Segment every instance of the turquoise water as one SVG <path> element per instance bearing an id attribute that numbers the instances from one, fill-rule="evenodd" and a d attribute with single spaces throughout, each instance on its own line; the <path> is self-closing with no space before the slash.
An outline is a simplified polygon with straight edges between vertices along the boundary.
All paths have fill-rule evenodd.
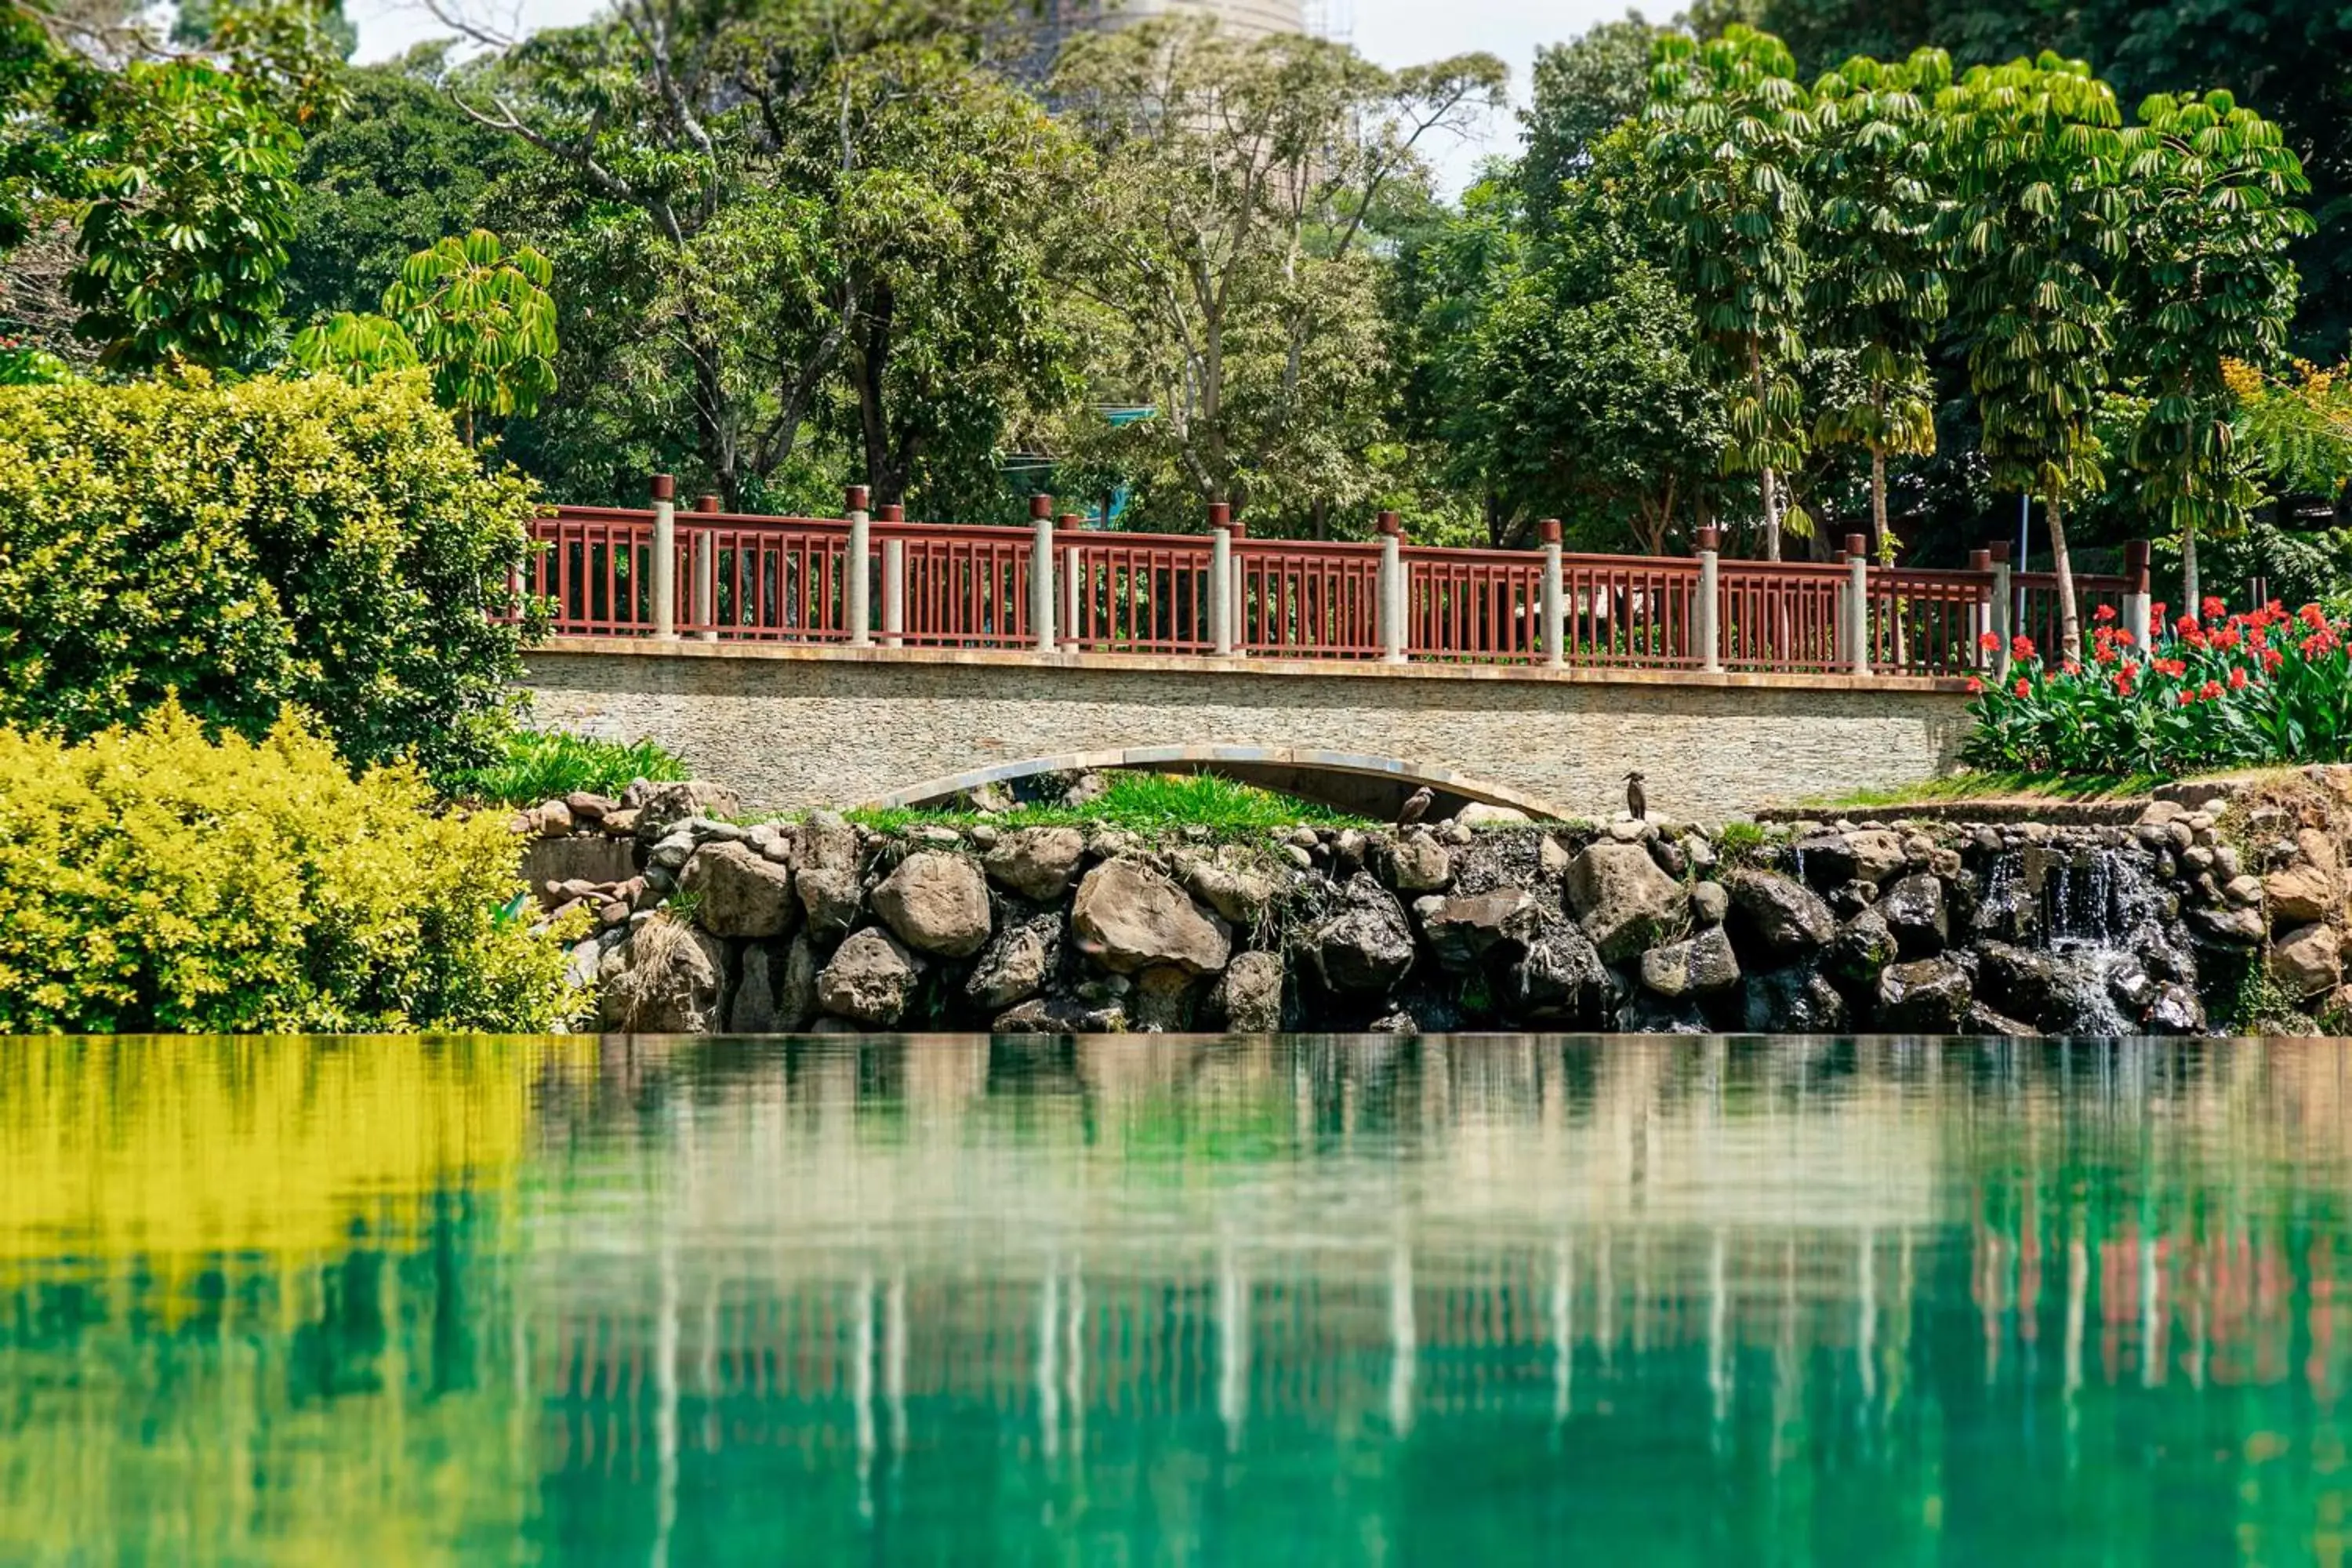
<path id="1" fill-rule="evenodd" d="M 1470 1040 L 589 1042 L 460 1040 L 0 1042 L 0 1563 L 2302 1563 L 2341 1559 L 2352 1234 L 2351 1057 L 2337 1044 L 2001 1046 L 1979 1042 L 1634 1042 L 1522 1037 Z"/>

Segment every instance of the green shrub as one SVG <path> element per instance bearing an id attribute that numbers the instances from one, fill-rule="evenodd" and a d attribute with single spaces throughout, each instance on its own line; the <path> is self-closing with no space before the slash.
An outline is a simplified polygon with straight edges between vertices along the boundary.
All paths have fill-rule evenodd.
<path id="1" fill-rule="evenodd" d="M 648 739 L 625 745 L 558 731 L 517 730 L 506 737 L 502 757 L 487 766 L 461 771 L 444 781 L 447 792 L 457 798 L 512 805 L 531 805 L 579 791 L 615 795 L 638 777 L 656 782 L 682 780 L 690 776 L 685 761 Z"/>
<path id="2" fill-rule="evenodd" d="M 418 374 L 352 385 L 331 378 L 215 384 L 197 374 L 182 382 L 0 387 L 0 723 L 56 728 L 74 739 L 135 720 L 171 693 L 204 723 L 260 737 L 289 703 L 311 715 L 357 766 L 409 756 L 436 774 L 492 760 L 504 730 L 521 628 L 490 617 L 509 608 L 509 575 L 523 562 L 534 494 L 519 476 L 485 475 Z"/>
<path id="3" fill-rule="evenodd" d="M 286 717 L 257 743 L 230 733 L 214 743 L 191 716 L 166 702 L 134 730 L 110 730 L 80 743 L 0 729 L 0 1032 L 547 1030 L 559 1027 L 578 1001 L 565 987 L 565 931 L 534 936 L 514 908 L 522 890 L 514 840 L 498 816 L 436 814 L 431 789 L 405 764 L 352 776 L 330 744 Z"/>
<path id="4" fill-rule="evenodd" d="M 2346 646 L 2352 627 L 2313 604 L 2292 615 L 2277 603 L 2233 616 L 2220 600 L 2208 598 L 2200 616 L 2184 616 L 2158 634 L 2154 648 L 2137 649 L 2104 606 L 2093 634 L 2090 663 L 2051 668 L 2024 637 L 2014 639 L 2007 679 L 1982 690 L 1974 708 L 1979 723 L 1963 753 L 1974 765 L 2074 775 L 2137 773 L 2170 775 L 2229 767 L 2352 761 L 2352 661 Z"/>

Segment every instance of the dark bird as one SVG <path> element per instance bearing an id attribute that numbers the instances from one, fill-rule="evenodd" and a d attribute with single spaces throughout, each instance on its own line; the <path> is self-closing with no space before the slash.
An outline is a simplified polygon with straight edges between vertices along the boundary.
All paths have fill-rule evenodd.
<path id="1" fill-rule="evenodd" d="M 1626 783 L 1626 802 L 1629 816 L 1637 821 L 1646 820 L 1646 796 L 1643 787 L 1644 774 L 1638 771 L 1628 773 Z"/>
<path id="2" fill-rule="evenodd" d="M 1416 791 L 1402 803 L 1397 820 L 1397 827 L 1402 830 L 1420 822 L 1434 803 L 1433 792 L 1427 786 Z"/>

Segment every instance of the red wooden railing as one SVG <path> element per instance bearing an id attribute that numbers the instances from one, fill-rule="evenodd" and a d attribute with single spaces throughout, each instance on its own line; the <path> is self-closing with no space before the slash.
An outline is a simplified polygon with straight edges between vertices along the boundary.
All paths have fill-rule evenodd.
<path id="1" fill-rule="evenodd" d="M 877 521 L 723 513 L 708 499 L 673 515 L 671 626 L 677 636 L 714 639 L 987 649 L 1051 647 L 1094 654 L 1232 655 L 1667 669 L 1960 675 L 1996 662 L 1979 644 L 1988 628 L 2020 630 L 2047 654 L 2060 646 L 2059 595 L 2049 574 L 2006 574 L 1986 552 L 1958 572 L 1869 566 L 1862 575 L 1864 614 L 1853 616 L 1857 564 L 1558 554 L 1556 527 L 1545 551 L 1456 550 L 1409 546 L 1392 516 L 1382 522 L 1393 542 L 1261 541 L 1233 525 L 1223 547 L 1212 536 L 1127 534 L 1047 524 L 1042 500 L 1034 528 L 905 523 L 893 508 Z M 641 637 L 656 632 L 656 510 L 564 506 L 532 525 L 536 550 L 517 586 L 546 606 L 553 631 L 563 636 Z M 2102 605 L 2128 618 L 2135 582 L 2145 595 L 2145 552 L 2134 549 L 2131 575 L 2075 578 L 2084 626 Z M 1042 549 L 1051 572 L 1050 625 L 1033 590 Z M 1216 579 L 1221 547 L 1231 576 L 1222 592 Z"/>

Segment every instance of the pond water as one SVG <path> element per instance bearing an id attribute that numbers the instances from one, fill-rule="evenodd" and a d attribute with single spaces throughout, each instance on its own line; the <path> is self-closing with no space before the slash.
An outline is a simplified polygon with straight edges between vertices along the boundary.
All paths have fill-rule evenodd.
<path id="1" fill-rule="evenodd" d="M 2352 1341 L 2352 1047 L 2208 1044 L 1289 1038 L 1268 1040 L 0 1040 L 0 1563 L 1973 1563 L 2337 1561 L 2345 1545 Z"/>

